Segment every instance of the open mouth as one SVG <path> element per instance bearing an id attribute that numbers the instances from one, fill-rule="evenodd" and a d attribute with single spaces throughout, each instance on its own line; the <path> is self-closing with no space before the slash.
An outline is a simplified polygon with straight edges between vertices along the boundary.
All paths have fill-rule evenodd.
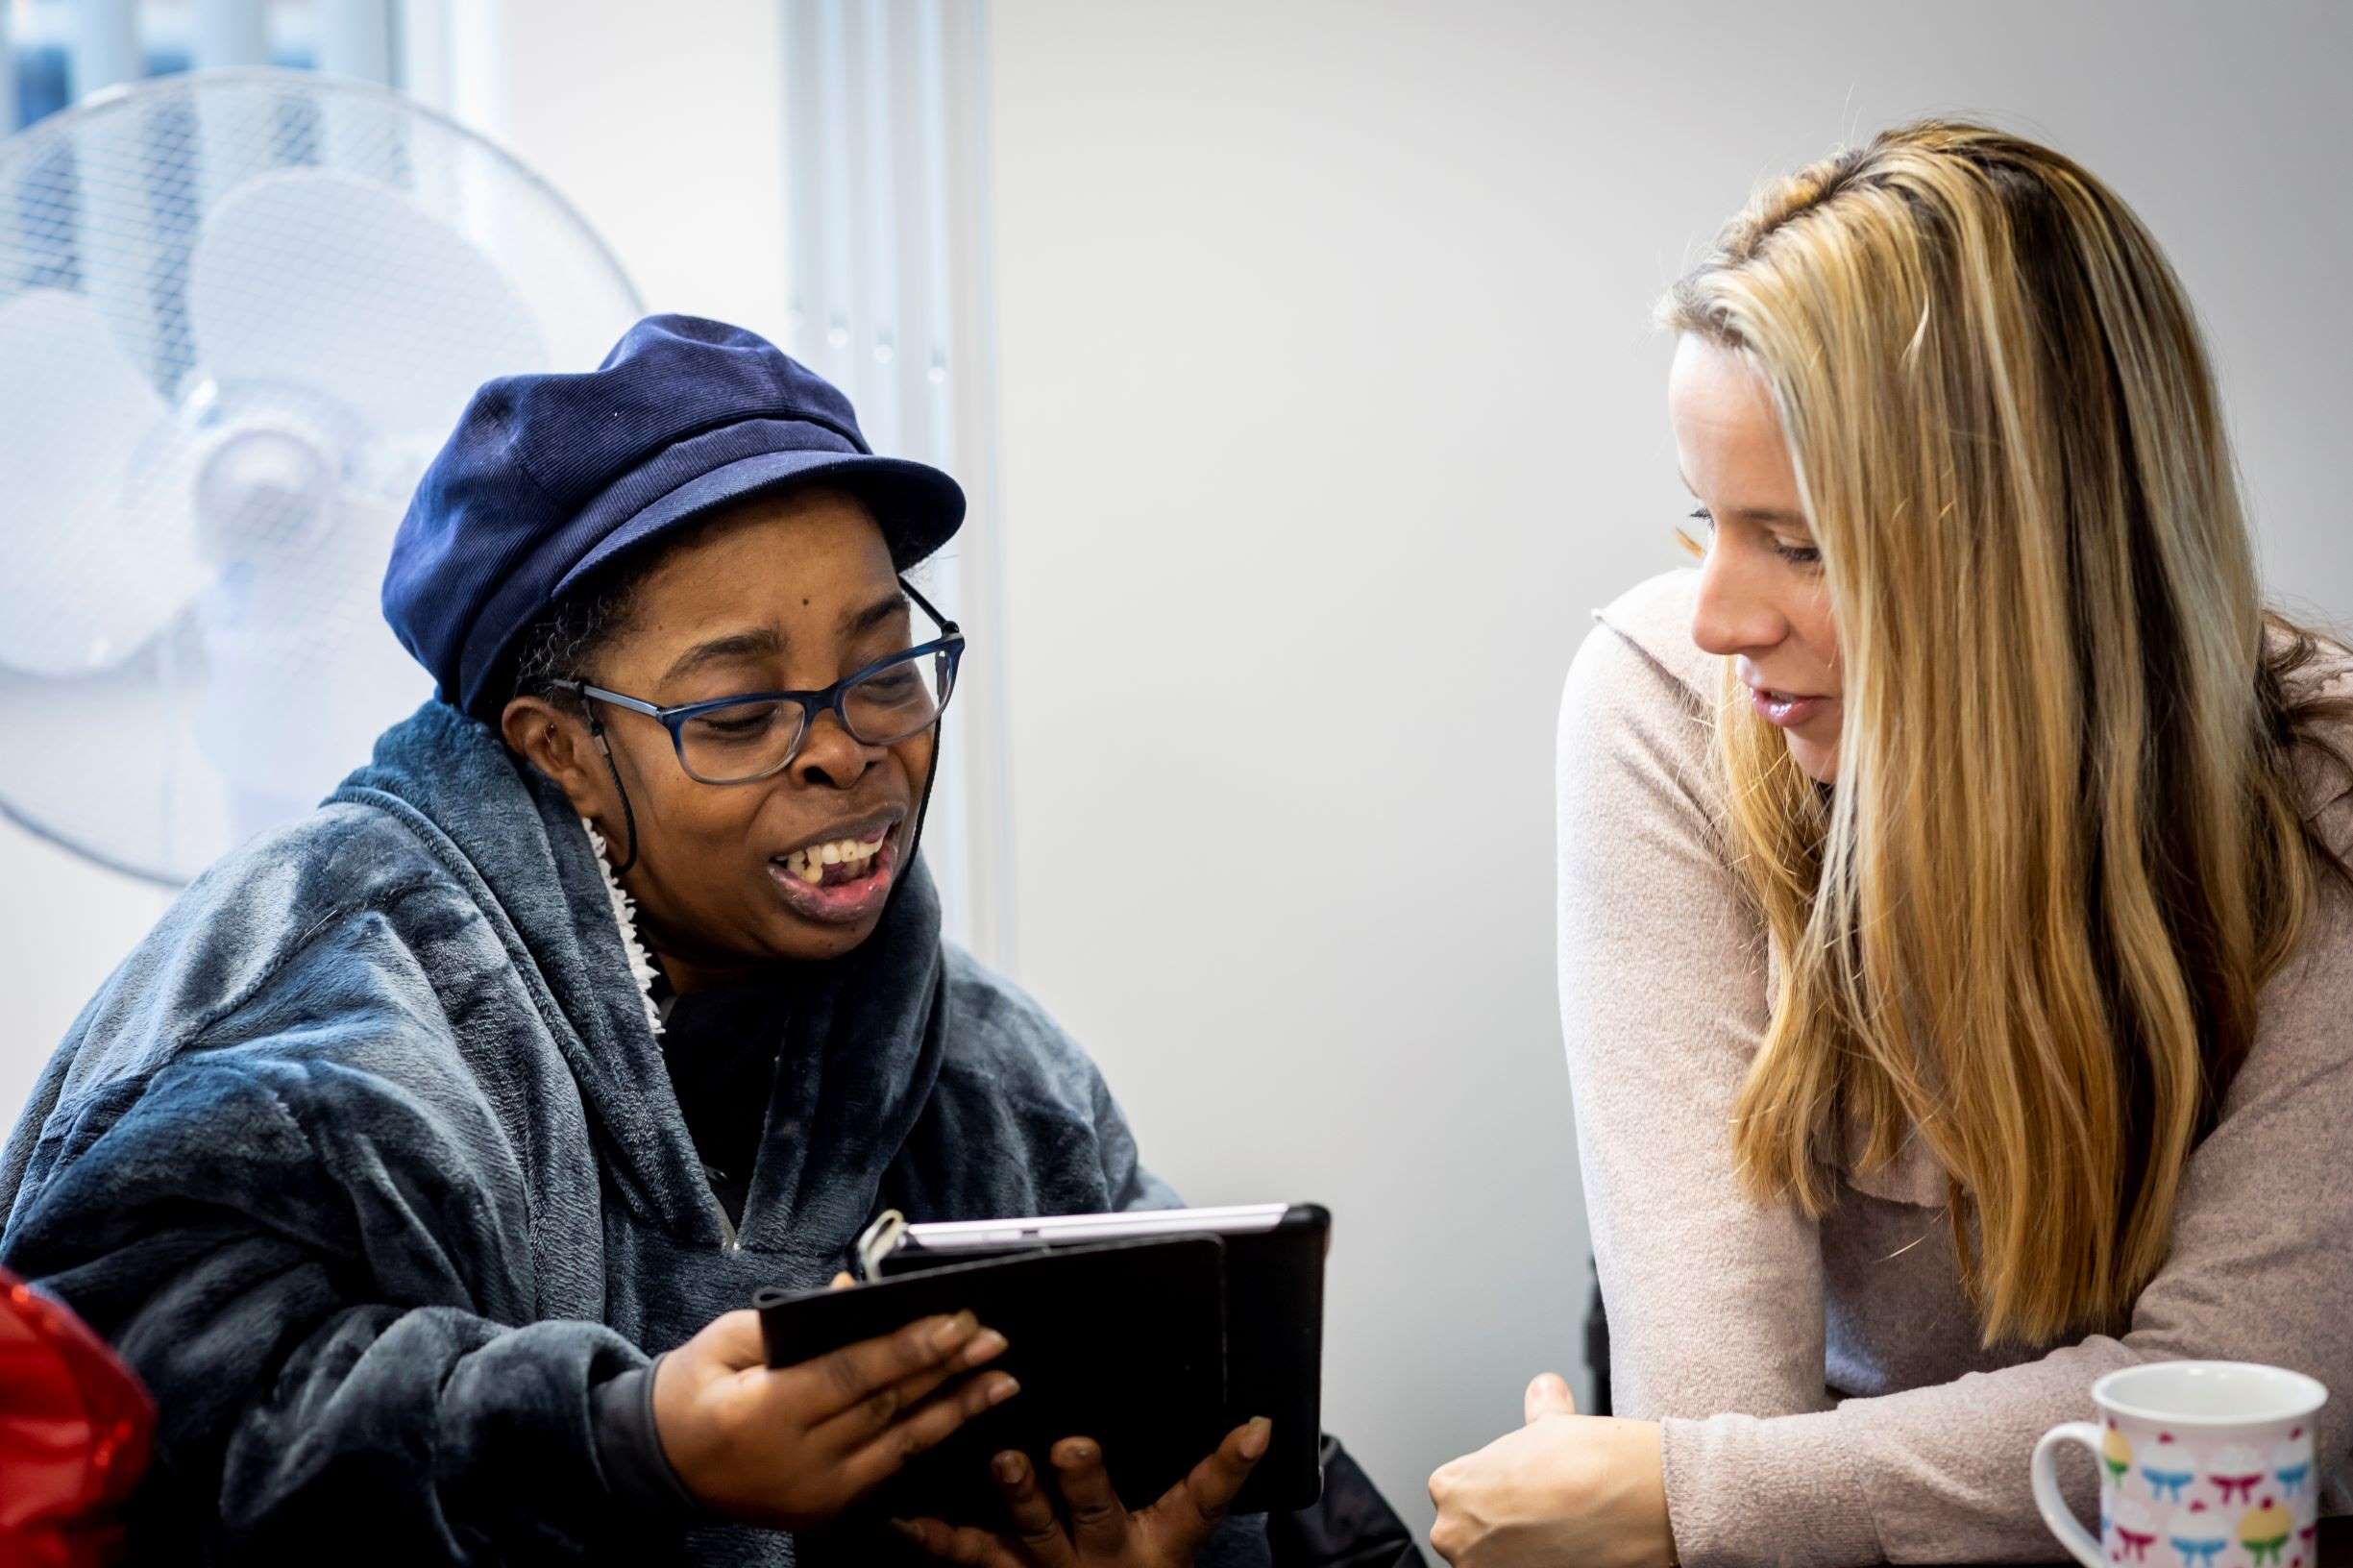
<path id="1" fill-rule="evenodd" d="M 857 835 L 811 845 L 770 859 L 769 871 L 788 906 L 804 918 L 828 923 L 851 923 L 865 919 L 878 910 L 890 893 L 898 854 L 891 834 L 897 821 L 895 818 Z"/>
<path id="2" fill-rule="evenodd" d="M 871 878 L 877 871 L 888 829 L 879 830 L 871 840 L 844 839 L 807 846 L 779 858 L 776 862 L 787 875 L 806 886 L 835 887 Z"/>

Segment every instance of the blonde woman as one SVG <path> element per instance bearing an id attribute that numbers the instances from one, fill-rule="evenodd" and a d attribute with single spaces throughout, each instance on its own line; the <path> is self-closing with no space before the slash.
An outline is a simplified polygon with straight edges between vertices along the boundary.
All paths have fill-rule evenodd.
<path id="1" fill-rule="evenodd" d="M 1703 556 L 1604 610 L 1568 678 L 1559 748 L 1561 998 L 1596 1257 L 1610 1316 L 1617 1419 L 1576 1416 L 1556 1377 L 1531 1385 L 1526 1427 L 1436 1473 L 1437 1549 L 1455 1564 L 1861 1563 L 2055 1556 L 2028 1495 L 2027 1456 L 2041 1431 L 2083 1412 L 2094 1377 L 2138 1360 L 2219 1356 L 2299 1367 L 2338 1390 L 2318 1424 L 2323 1469 L 2341 1468 L 2353 1432 L 2353 655 L 2266 612 L 2209 363 L 2180 286 L 2145 228 L 2096 178 L 2047 148 L 1965 123 L 1904 127 L 1766 189 L 1661 308 L 1678 334 L 1669 411 Z"/>

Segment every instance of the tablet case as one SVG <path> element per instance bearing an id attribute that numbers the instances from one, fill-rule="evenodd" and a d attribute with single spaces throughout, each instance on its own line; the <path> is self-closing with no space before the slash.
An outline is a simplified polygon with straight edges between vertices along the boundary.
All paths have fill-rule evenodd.
<path id="1" fill-rule="evenodd" d="M 1258 1414 L 1274 1422 L 1269 1448 L 1232 1505 L 1232 1511 L 1245 1513 L 1308 1507 L 1321 1496 L 1320 1379 L 1324 1272 L 1330 1238 L 1330 1213 L 1319 1205 L 1292 1205 L 1273 1230 L 1219 1234 L 1224 1252 L 1224 1419 L 1214 1427 L 1217 1436 Z M 1037 1256 L 1041 1243 L 1013 1243 L 993 1252 L 929 1253 L 910 1235 L 879 1260 L 879 1272 L 886 1281 L 987 1261 Z M 1085 1243 L 1062 1242 L 1053 1251 L 1085 1251 Z M 1117 1299 L 1124 1301 L 1134 1287 L 1121 1281 Z M 1191 1456 L 1195 1461 L 1210 1451 L 1204 1445 Z"/>
<path id="2" fill-rule="evenodd" d="M 1296 1204 L 1274 1231 L 1225 1236 L 1227 1430 L 1253 1415 L 1265 1414 L 1275 1423 L 1270 1447 L 1232 1505 L 1236 1512 L 1298 1509 L 1313 1505 L 1322 1493 L 1320 1384 L 1325 1266 L 1331 1215 L 1319 1206 Z"/>
<path id="3" fill-rule="evenodd" d="M 1048 1449 L 1063 1436 L 1087 1435 L 1099 1441 L 1115 1490 L 1133 1508 L 1150 1505 L 1214 1447 L 1225 1433 L 1225 1245 L 1215 1237 L 1182 1236 L 1031 1251 L 1016 1258 L 950 1264 L 839 1290 L 794 1292 L 765 1289 L 756 1295 L 770 1366 L 792 1365 L 859 1340 L 889 1334 L 919 1317 L 968 1309 L 1006 1336 L 1009 1349 L 988 1367 L 1008 1372 L 1022 1384 L 1017 1397 L 975 1417 L 877 1491 L 861 1512 L 880 1516 L 921 1514 L 1002 1529 L 1004 1512 L 989 1469 L 993 1454 L 1017 1447 L 1049 1475 Z"/>

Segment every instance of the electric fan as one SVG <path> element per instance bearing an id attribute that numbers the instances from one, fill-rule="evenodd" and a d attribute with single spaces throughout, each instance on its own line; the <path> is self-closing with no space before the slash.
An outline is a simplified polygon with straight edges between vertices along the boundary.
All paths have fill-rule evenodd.
<path id="1" fill-rule="evenodd" d="M 390 541 L 416 481 L 478 384 L 497 375 L 592 368 L 642 307 L 613 256 L 555 191 L 491 143 L 387 89 L 296 70 L 240 69 L 164 77 L 96 98 L 0 144 L 0 812 L 94 861 L 162 883 L 184 882 L 236 841 L 310 809 L 430 687 L 383 624 L 377 598 Z"/>

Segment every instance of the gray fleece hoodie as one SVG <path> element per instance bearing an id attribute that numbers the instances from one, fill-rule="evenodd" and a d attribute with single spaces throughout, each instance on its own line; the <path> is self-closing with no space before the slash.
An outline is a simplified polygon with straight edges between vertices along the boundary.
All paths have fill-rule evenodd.
<path id="1" fill-rule="evenodd" d="M 1167 1205 L 1094 1066 L 1030 999 L 941 940 L 934 891 L 914 867 L 869 942 L 813 974 L 789 1026 L 740 1237 L 708 1188 L 672 1090 L 601 859 L 561 794 L 516 762 L 484 724 L 432 703 L 381 737 L 374 758 L 309 819 L 237 851 L 195 883 L 90 1002 L 47 1067 L 0 1164 L 0 1260 L 65 1301 L 118 1346 L 158 1398 L 157 1464 L 135 1506 L 134 1545 L 182 1561 L 637 1561 L 792 1563 L 791 1536 L 657 1516 L 601 1471 L 596 1390 L 770 1286 L 821 1285 L 878 1206 L 934 1219 Z M 1264 1560 L 1262 1529 L 1236 1522 L 1204 1560 Z"/>

